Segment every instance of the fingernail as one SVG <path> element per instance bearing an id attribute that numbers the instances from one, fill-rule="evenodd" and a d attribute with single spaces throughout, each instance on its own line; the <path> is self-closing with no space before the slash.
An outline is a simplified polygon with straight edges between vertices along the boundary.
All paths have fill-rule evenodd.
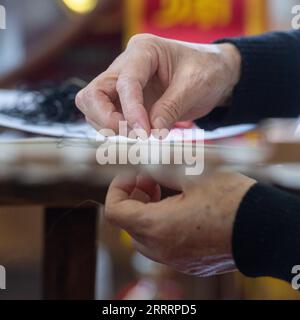
<path id="1" fill-rule="evenodd" d="M 144 129 L 142 125 L 141 125 L 137 122 L 133 124 L 133 129 Z"/>
<path id="2" fill-rule="evenodd" d="M 142 133 L 141 135 L 141 131 L 142 129 L 144 133 L 145 130 L 142 125 L 138 123 L 134 123 L 132 127 L 135 133 L 137 139 L 141 138 L 143 135 Z"/>
<path id="3" fill-rule="evenodd" d="M 167 122 L 164 118 L 160 117 L 159 117 L 155 119 L 153 123 L 155 128 L 158 129 L 167 129 L 169 126 Z"/>

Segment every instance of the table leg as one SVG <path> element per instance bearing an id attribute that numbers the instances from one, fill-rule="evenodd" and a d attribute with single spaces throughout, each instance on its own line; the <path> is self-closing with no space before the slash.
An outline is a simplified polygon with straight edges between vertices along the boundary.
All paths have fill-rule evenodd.
<path id="1" fill-rule="evenodd" d="M 45 299 L 94 299 L 95 283 L 96 257 L 96 239 L 97 217 L 97 208 L 82 208 L 76 209 L 56 208 L 45 208 L 44 237 L 44 252 L 43 275 L 43 293 Z"/>

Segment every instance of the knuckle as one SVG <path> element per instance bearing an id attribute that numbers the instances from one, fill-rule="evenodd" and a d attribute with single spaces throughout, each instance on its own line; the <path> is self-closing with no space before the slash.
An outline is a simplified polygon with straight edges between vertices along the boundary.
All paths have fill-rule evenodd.
<path id="1" fill-rule="evenodd" d="M 87 102 L 91 96 L 93 96 L 95 89 L 94 91 L 94 87 L 90 86 L 86 87 L 83 91 L 82 96 L 83 102 Z"/>
<path id="2" fill-rule="evenodd" d="M 77 94 L 75 99 L 75 103 L 77 107 L 81 107 L 83 105 L 84 101 L 85 89 L 80 90 Z"/>
<path id="3" fill-rule="evenodd" d="M 124 74 L 125 75 L 120 75 L 116 83 L 116 88 L 117 92 L 123 92 L 126 88 L 128 85 L 128 84 L 131 80 L 129 76 Z"/>
<path id="4" fill-rule="evenodd" d="M 104 83 L 109 79 L 113 78 L 114 74 L 114 72 L 110 72 L 108 68 L 107 70 L 99 74 L 97 78 L 96 77 L 92 83 L 95 86 L 100 86 Z"/>
<path id="5" fill-rule="evenodd" d="M 151 34 L 143 33 L 139 34 L 137 34 L 131 37 L 129 41 L 128 42 L 128 46 L 130 47 L 136 45 L 145 44 L 143 43 L 148 43 L 155 40 L 155 36 Z"/>
<path id="6" fill-rule="evenodd" d="M 133 49 L 134 49 L 135 53 L 139 55 L 145 62 L 146 63 L 153 60 L 154 56 L 155 58 L 157 54 L 157 48 L 159 47 L 159 43 L 157 37 L 149 34 L 140 34 L 142 35 L 137 35 L 132 38 L 129 42 L 128 44 L 128 48 Z M 129 50 L 127 56 L 128 57 L 130 57 L 130 54 L 131 50 Z"/>
<path id="7" fill-rule="evenodd" d="M 180 103 L 174 100 L 166 100 L 161 103 L 161 107 L 163 111 L 167 115 L 170 120 L 175 121 L 179 120 L 182 114 L 182 108 Z"/>

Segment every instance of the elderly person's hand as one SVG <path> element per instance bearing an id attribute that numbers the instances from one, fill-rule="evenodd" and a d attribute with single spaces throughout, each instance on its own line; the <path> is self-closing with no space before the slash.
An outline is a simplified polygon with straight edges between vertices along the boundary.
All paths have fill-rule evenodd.
<path id="1" fill-rule="evenodd" d="M 113 129 L 117 134 L 119 121 L 127 119 L 129 127 L 145 129 L 149 133 L 151 128 L 158 129 L 166 128 L 170 129 L 176 121 L 191 120 L 202 117 L 207 114 L 215 107 L 224 103 L 231 94 L 240 77 L 241 58 L 237 49 L 232 44 L 208 45 L 194 44 L 170 40 L 151 35 L 138 35 L 131 38 L 126 49 L 112 64 L 105 72 L 101 74 L 76 96 L 76 104 L 85 115 L 87 120 L 97 129 L 106 128 Z"/>
<path id="2" fill-rule="evenodd" d="M 182 193 L 160 201 L 160 186 L 148 177 L 141 176 L 137 178 L 123 177 L 116 177 L 110 187 L 106 202 L 106 217 L 113 223 L 125 229 L 133 238 L 137 249 L 146 256 L 158 262 L 166 264 L 184 273 L 200 276 L 207 276 L 232 271 L 235 267 L 232 255 L 231 243 L 233 224 L 240 202 L 255 181 L 242 175 L 234 173 L 215 173 L 210 176 L 201 176 L 197 180 L 184 185 Z"/>

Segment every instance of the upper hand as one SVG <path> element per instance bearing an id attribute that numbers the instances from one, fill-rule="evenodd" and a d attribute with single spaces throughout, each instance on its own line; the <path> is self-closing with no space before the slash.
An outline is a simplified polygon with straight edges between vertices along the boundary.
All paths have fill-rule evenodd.
<path id="1" fill-rule="evenodd" d="M 106 128 L 113 129 L 117 134 L 119 121 L 126 120 L 131 128 L 142 128 L 149 133 L 151 129 L 171 128 L 175 122 L 183 120 L 193 120 L 207 114 L 215 107 L 222 104 L 231 94 L 239 79 L 241 58 L 237 50 L 232 44 L 210 45 L 193 44 L 166 39 L 151 35 L 138 35 L 131 38 L 126 49 L 112 64 L 107 70 L 96 78 L 84 89 L 77 95 L 76 104 L 85 115 L 87 120 L 97 129 Z"/>

